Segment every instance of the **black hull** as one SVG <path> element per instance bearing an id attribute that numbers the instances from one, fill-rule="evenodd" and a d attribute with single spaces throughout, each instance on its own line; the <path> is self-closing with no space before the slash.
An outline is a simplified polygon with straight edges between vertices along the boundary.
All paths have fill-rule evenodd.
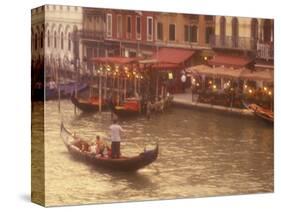
<path id="1" fill-rule="evenodd" d="M 77 148 L 73 148 L 71 144 L 70 144 L 65 140 L 64 139 L 64 144 L 65 144 L 70 154 L 76 159 L 81 160 L 91 165 L 111 170 L 118 171 L 134 172 L 138 170 L 147 166 L 152 163 L 157 159 L 158 155 L 159 148 L 157 143 L 156 147 L 152 150 L 144 151 L 137 156 L 131 157 L 123 157 L 118 159 L 106 158 L 101 157 L 99 158 L 96 157 L 87 153 L 77 150 Z M 74 136 L 65 128 L 63 124 L 61 126 L 61 133 L 64 132 L 70 136 Z"/>
<path id="2" fill-rule="evenodd" d="M 84 112 L 89 113 L 94 113 L 99 111 L 99 106 L 97 105 L 92 104 L 84 102 L 79 101 L 79 99 L 78 99 L 74 96 L 72 94 L 71 99 L 72 103 L 79 109 Z"/>
<path id="3" fill-rule="evenodd" d="M 118 117 L 132 117 L 137 116 L 141 114 L 139 111 L 135 111 L 122 109 L 115 109 L 114 112 Z"/>

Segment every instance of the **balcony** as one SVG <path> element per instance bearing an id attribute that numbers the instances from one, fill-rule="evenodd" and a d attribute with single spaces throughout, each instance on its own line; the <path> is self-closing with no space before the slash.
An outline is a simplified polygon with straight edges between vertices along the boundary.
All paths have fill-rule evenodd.
<path id="1" fill-rule="evenodd" d="M 268 44 L 269 43 L 263 43 L 259 42 L 257 43 L 257 47 L 256 51 L 257 49 L 256 56 L 257 58 L 262 59 L 270 60 L 274 59 L 274 45 L 272 43 Z"/>
<path id="2" fill-rule="evenodd" d="M 214 35 L 210 36 L 210 44 L 212 48 L 229 49 L 244 50 L 255 51 L 256 49 L 256 43 L 254 40 L 247 37 L 239 37 L 235 39 L 234 37 L 230 36 L 223 36 Z"/>
<path id="3" fill-rule="evenodd" d="M 81 30 L 80 32 L 79 30 L 79 35 L 80 35 L 82 39 L 98 40 L 104 40 L 105 38 L 106 33 L 102 31 L 95 31 Z"/>

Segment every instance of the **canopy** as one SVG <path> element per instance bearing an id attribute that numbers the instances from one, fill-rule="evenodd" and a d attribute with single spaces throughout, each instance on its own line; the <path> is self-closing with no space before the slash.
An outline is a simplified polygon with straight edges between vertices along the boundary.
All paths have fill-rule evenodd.
<path id="1" fill-rule="evenodd" d="M 226 77 L 235 78 L 239 78 L 239 77 L 243 71 L 243 69 L 234 69 L 222 67 L 219 67 L 213 68 L 206 65 L 199 65 L 191 67 L 190 68 L 191 72 L 194 73 L 203 74 L 209 76 L 215 76 Z"/>
<path id="2" fill-rule="evenodd" d="M 217 66 L 221 66 L 223 65 L 229 67 L 231 66 L 235 68 L 241 68 L 246 66 L 253 61 L 250 58 L 238 56 L 222 55 L 217 55 L 212 58 L 213 59 L 208 60 L 208 64 L 212 66 L 214 65 Z"/>
<path id="3" fill-rule="evenodd" d="M 161 48 L 157 53 L 156 51 L 152 57 L 152 59 L 157 59 L 159 63 L 166 63 L 179 64 L 184 62 L 192 57 L 194 53 L 194 51 L 186 50 L 187 49 L 169 48 Z"/>
<path id="4" fill-rule="evenodd" d="M 189 68 L 193 74 L 203 74 L 209 76 L 226 77 L 243 79 L 252 80 L 260 80 L 264 81 L 273 82 L 273 72 L 271 71 L 253 71 L 249 69 L 243 68 L 236 69 L 223 67 L 219 67 L 213 68 L 206 65 L 198 65 Z"/>
<path id="5" fill-rule="evenodd" d="M 253 80 L 258 80 L 270 82 L 273 82 L 274 76 L 273 71 L 256 71 L 252 72 L 248 69 L 244 71 L 241 76 L 242 79 Z"/>
<path id="6" fill-rule="evenodd" d="M 162 48 L 157 52 L 155 52 L 153 56 L 151 58 L 152 61 L 157 60 L 157 63 L 153 62 L 153 68 L 175 68 L 180 66 L 184 64 L 184 62 L 188 60 L 192 57 L 195 52 L 190 50 L 175 48 Z"/>

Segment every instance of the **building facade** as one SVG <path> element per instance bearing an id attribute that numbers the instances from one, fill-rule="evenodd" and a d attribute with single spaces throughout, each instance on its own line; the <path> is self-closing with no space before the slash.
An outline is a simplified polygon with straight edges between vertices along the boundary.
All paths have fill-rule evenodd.
<path id="1" fill-rule="evenodd" d="M 270 19 L 251 18 L 241 17 L 220 16 L 216 16 L 215 27 L 215 34 L 211 38 L 211 45 L 214 50 L 220 53 L 225 53 L 235 55 L 243 55 L 252 59 L 255 60 L 255 66 L 257 67 L 263 64 L 268 64 L 265 66 L 273 69 L 274 48 L 273 50 L 274 38 L 274 21 Z"/>
<path id="2" fill-rule="evenodd" d="M 37 60 L 44 57 L 46 63 L 53 59 L 60 59 L 66 63 L 70 63 L 75 58 L 74 54 L 80 54 L 75 52 L 75 46 L 73 38 L 73 32 L 81 30 L 82 26 L 82 8 L 73 6 L 51 5 L 46 5 L 41 7 L 36 8 L 31 11 L 32 15 L 32 39 L 31 43 L 32 53 L 32 59 Z M 79 44 L 78 50 L 82 55 L 82 46 L 83 45 Z"/>

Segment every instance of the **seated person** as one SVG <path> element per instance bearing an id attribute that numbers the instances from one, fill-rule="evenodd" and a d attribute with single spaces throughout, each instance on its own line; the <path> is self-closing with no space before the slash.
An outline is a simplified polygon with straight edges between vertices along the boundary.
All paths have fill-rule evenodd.
<path id="1" fill-rule="evenodd" d="M 103 156 L 104 156 L 104 153 L 106 145 L 105 142 L 103 142 L 100 138 L 100 136 L 96 136 L 96 154 L 99 155 L 99 154 Z"/>

